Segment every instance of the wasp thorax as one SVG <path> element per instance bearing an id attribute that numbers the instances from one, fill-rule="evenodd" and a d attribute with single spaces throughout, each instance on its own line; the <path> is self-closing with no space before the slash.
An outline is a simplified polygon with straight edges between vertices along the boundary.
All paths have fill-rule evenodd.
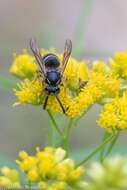
<path id="1" fill-rule="evenodd" d="M 51 68 L 55 68 L 59 67 L 60 63 L 56 55 L 52 54 L 47 54 L 47 55 L 43 57 L 43 60 L 45 64 L 45 67 Z"/>
<path id="2" fill-rule="evenodd" d="M 46 83 L 50 84 L 51 85 L 55 85 L 59 82 L 57 81 L 60 81 L 61 77 L 60 78 L 60 73 L 56 71 L 48 71 L 46 77 Z"/>

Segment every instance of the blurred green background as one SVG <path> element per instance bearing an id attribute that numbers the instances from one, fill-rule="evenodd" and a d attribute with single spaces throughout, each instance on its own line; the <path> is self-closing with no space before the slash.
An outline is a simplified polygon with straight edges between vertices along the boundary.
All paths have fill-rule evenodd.
<path id="1" fill-rule="evenodd" d="M 101 59 L 107 60 L 116 51 L 127 49 L 127 1 L 125 0 L 74 0 L 26 0 L 19 1 L 13 0 L 5 0 L 0 2 L 0 79 L 0 154 L 15 159 L 19 151 L 23 149 L 33 152 L 36 146 L 44 147 L 45 143 L 49 124 L 49 119 L 46 113 L 40 107 L 24 106 L 19 106 L 12 108 L 12 105 L 16 100 L 11 89 L 7 89 L 10 85 L 11 81 L 15 81 L 14 77 L 10 76 L 8 71 L 12 61 L 12 56 L 13 52 L 20 53 L 23 48 L 29 48 L 29 39 L 32 37 L 36 37 L 41 47 L 46 48 L 55 47 L 58 51 L 62 51 L 66 39 L 68 38 L 72 39 L 73 45 L 73 56 L 79 59 L 83 59 L 88 58 L 92 60 Z M 103 130 L 96 126 L 95 122 L 101 109 L 99 106 L 94 106 L 82 120 L 77 127 L 73 129 L 72 135 L 70 141 L 70 147 L 72 150 L 81 149 L 85 150 L 98 144 L 101 140 Z M 126 132 L 121 137 L 119 142 L 126 145 Z M 10 82 L 10 83 L 5 83 L 1 77 L 7 78 Z M 0 156 L 4 161 L 6 157 Z"/>

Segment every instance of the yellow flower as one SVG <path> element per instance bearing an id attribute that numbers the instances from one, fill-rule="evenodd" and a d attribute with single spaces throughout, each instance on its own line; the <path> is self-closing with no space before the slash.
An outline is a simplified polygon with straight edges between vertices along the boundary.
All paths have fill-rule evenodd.
<path id="1" fill-rule="evenodd" d="M 110 131 L 117 129 L 126 129 L 127 127 L 127 92 L 124 92 L 123 96 L 121 97 L 117 97 L 113 99 L 110 103 L 105 104 L 103 110 L 100 115 L 98 121 L 98 122 L 101 127 L 106 129 Z"/>
<path id="2" fill-rule="evenodd" d="M 0 187 L 4 187 L 8 186 L 8 187 L 12 185 L 10 184 L 12 184 L 10 179 L 6 177 L 2 176 L 0 176 Z"/>
<path id="3" fill-rule="evenodd" d="M 82 167 L 76 167 L 76 166 L 73 160 L 66 157 L 66 152 L 63 148 L 58 148 L 46 147 L 45 149 L 41 151 L 38 147 L 37 149 L 37 153 L 33 156 L 29 156 L 26 152 L 22 151 L 20 153 L 20 158 L 17 162 L 19 165 L 20 169 L 24 171 L 26 175 L 28 182 L 35 183 L 36 183 L 39 188 L 41 188 L 45 190 L 49 189 L 64 190 L 69 186 L 73 188 L 77 187 L 77 184 L 81 184 L 83 182 L 81 178 L 84 174 L 84 168 Z M 80 189 L 83 190 L 83 188 Z"/>
<path id="4" fill-rule="evenodd" d="M 37 162 L 35 157 L 31 156 L 28 156 L 24 158 L 21 157 L 21 161 L 17 160 L 16 163 L 17 161 L 17 165 L 18 163 L 22 171 L 27 172 L 33 168 L 35 168 L 36 164 L 36 162 Z M 20 157 L 20 154 L 19 155 Z"/>
<path id="5" fill-rule="evenodd" d="M 14 58 L 12 65 L 10 69 L 10 72 L 14 75 L 22 79 L 29 78 L 29 79 L 33 78 L 36 73 L 37 69 L 37 64 L 35 62 L 35 58 L 29 54 L 28 54 L 27 50 L 23 50 L 23 53 L 19 55 L 16 55 L 15 53 Z"/>
<path id="6" fill-rule="evenodd" d="M 100 90 L 100 89 L 95 86 L 96 85 L 91 84 L 89 86 L 88 84 L 85 88 L 84 87 L 81 91 L 78 95 L 79 96 L 77 96 L 69 102 L 68 109 L 66 113 L 69 117 L 74 117 L 79 116 L 84 112 L 97 101 L 100 99 L 103 94 Z"/>
<path id="7" fill-rule="evenodd" d="M 75 117 L 79 116 L 84 113 L 94 104 L 100 101 L 104 98 L 114 97 L 118 95 L 120 87 L 120 82 L 117 78 L 117 76 L 112 75 L 110 68 L 104 62 L 100 61 L 93 62 L 91 69 L 87 67 L 86 62 L 78 61 L 71 56 L 66 67 L 64 74 L 63 80 L 60 86 L 60 93 L 58 94 L 60 101 L 61 99 L 62 104 L 66 111 L 66 116 L 71 117 Z M 18 104 L 24 104 L 43 105 L 45 100 L 46 94 L 44 89 L 46 84 L 42 79 L 38 77 L 37 80 L 29 80 L 27 79 L 18 85 L 18 87 L 15 91 L 15 94 L 18 98 Z M 49 95 L 47 104 L 47 108 L 50 108 L 54 112 L 62 113 L 62 110 L 57 100 L 54 95 Z M 42 49 L 41 52 L 42 56 L 50 52 L 56 54 L 61 62 L 63 55 L 56 52 L 56 50 L 52 48 L 53 49 L 47 50 Z M 84 82 L 87 81 L 87 85 L 83 87 Z"/>
<path id="8" fill-rule="evenodd" d="M 119 52 L 115 53 L 112 59 L 110 59 L 110 63 L 112 70 L 112 71 L 114 75 L 118 75 L 120 78 L 127 79 L 127 51 L 123 51 L 125 52 Z"/>
<path id="9" fill-rule="evenodd" d="M 104 96 L 109 97 L 114 97 L 118 95 L 120 87 L 120 82 L 119 78 L 118 80 L 116 76 L 112 76 L 109 72 L 109 74 L 106 73 L 96 72 L 92 70 L 91 69 L 89 76 L 89 80 L 91 81 L 98 87 L 103 91 Z"/>
<path id="10" fill-rule="evenodd" d="M 63 190 L 67 189 L 67 184 L 66 183 L 61 181 L 62 182 L 57 182 L 52 185 L 49 187 L 48 186 L 48 190 Z"/>
<path id="11" fill-rule="evenodd" d="M 75 99 L 74 95 L 72 95 L 72 92 L 75 91 L 79 88 L 80 82 L 80 81 L 84 81 L 87 77 L 88 76 L 87 72 L 88 72 L 87 68 L 84 62 L 79 62 L 73 58 L 71 56 L 68 63 L 64 74 L 63 83 L 64 84 L 60 86 L 59 100 L 60 99 L 65 109 L 68 109 L 71 101 L 73 105 L 73 100 L 75 103 Z M 46 95 L 44 91 L 45 84 L 44 83 L 39 77 L 37 80 L 33 80 L 33 81 L 27 79 L 19 84 L 18 83 L 18 87 L 15 91 L 15 94 L 18 98 L 18 102 L 20 102 L 15 104 L 26 104 L 43 105 Z M 55 97 L 50 95 L 48 100 L 47 107 L 48 107 L 54 112 L 62 112 L 62 110 L 58 102 Z M 62 54 L 60 54 L 56 53 L 56 50 L 52 49 L 50 51 L 51 53 L 55 53 L 62 62 Z M 42 56 L 50 52 L 48 51 L 44 50 L 41 50 Z M 78 110 L 78 113 L 81 114 L 81 112 L 82 111 Z M 71 112 L 71 111 L 72 110 L 68 111 Z"/>
<path id="12" fill-rule="evenodd" d="M 32 168 L 31 171 L 30 169 L 27 175 L 29 183 L 30 182 L 36 182 L 40 179 L 39 178 L 38 172 L 36 168 Z"/>
<path id="13" fill-rule="evenodd" d="M 69 86 L 73 91 L 73 89 L 77 89 L 79 86 L 80 81 L 86 81 L 88 78 L 88 70 L 85 62 L 81 61 L 79 62 L 73 58 L 70 58 L 66 68 L 65 70 L 64 77 L 66 81 L 65 81 L 67 86 Z"/>
<path id="14" fill-rule="evenodd" d="M 81 167 L 78 167 L 71 172 L 70 177 L 71 181 L 74 181 L 80 178 L 84 173 L 84 168 L 80 166 Z"/>
<path id="15" fill-rule="evenodd" d="M 44 92 L 43 88 L 43 84 L 40 80 L 40 79 L 35 80 L 31 81 L 28 79 L 25 80 L 25 81 L 19 84 L 18 85 L 18 89 L 16 89 L 14 90 L 15 94 L 18 98 L 20 104 L 33 104 L 38 105 L 42 104 L 42 99 Z"/>
<path id="16" fill-rule="evenodd" d="M 13 188 L 11 187 L 16 188 L 20 188 L 21 186 L 20 181 L 19 174 L 16 170 L 8 168 L 9 167 L 4 167 L 2 168 L 1 169 L 1 173 L 2 175 L 0 177 L 0 187 L 4 188 L 8 187 L 6 188 Z"/>
<path id="17" fill-rule="evenodd" d="M 53 170 L 55 166 L 55 163 L 53 155 L 45 153 L 44 152 L 42 159 L 42 161 L 41 159 L 38 165 L 39 169 L 39 171 L 40 175 L 44 178 L 45 178 L 52 175 Z"/>
<path id="18" fill-rule="evenodd" d="M 75 117 L 80 115 L 88 110 L 90 106 L 91 106 L 97 102 L 102 101 L 100 100 L 106 97 L 114 97 L 118 95 L 120 87 L 120 81 L 116 78 L 106 73 L 105 74 L 93 68 L 93 69 L 89 71 L 88 84 L 83 88 L 81 90 L 77 95 L 75 98 L 71 99 L 71 100 L 68 105 L 68 109 L 66 113 L 69 117 Z"/>
<path id="19" fill-rule="evenodd" d="M 17 171 L 13 169 L 11 171 L 8 167 L 4 167 L 1 169 L 1 173 L 6 177 L 8 178 L 13 182 L 15 182 L 19 181 L 19 175 Z"/>
<path id="20" fill-rule="evenodd" d="M 48 188 L 48 184 L 44 181 L 40 181 L 38 184 L 38 188 L 43 190 L 47 190 Z"/>
<path id="21" fill-rule="evenodd" d="M 71 86 L 67 86 L 66 80 L 65 82 L 64 80 L 65 84 L 60 86 L 60 92 L 58 96 L 66 110 L 66 115 L 69 117 L 75 117 L 80 115 L 84 112 L 91 106 L 102 98 L 105 97 L 112 97 L 117 95 L 119 91 L 120 83 L 117 79 L 110 76 L 99 73 L 98 74 L 94 71 L 90 71 L 89 75 L 88 84 L 80 90 L 78 88 L 76 93 L 71 93 L 73 92 L 72 87 L 70 90 L 69 87 Z M 27 79 L 18 86 L 19 88 L 20 89 L 15 91 L 15 95 L 18 97 L 20 105 L 21 104 L 30 104 L 43 105 L 46 95 L 44 91 L 44 86 L 45 84 L 39 78 L 35 81 L 31 81 Z M 54 112 L 58 112 L 62 113 L 62 110 L 58 102 L 54 96 L 50 95 L 48 100 L 47 107 L 48 107 Z"/>
<path id="22" fill-rule="evenodd" d="M 54 158 L 56 163 L 58 163 L 62 161 L 65 157 L 66 155 L 66 151 L 65 150 L 61 148 L 57 148 L 54 154 Z"/>
<path id="23" fill-rule="evenodd" d="M 110 70 L 106 63 L 103 61 L 94 61 L 92 64 L 92 71 L 95 71 L 93 72 L 104 74 L 104 75 L 110 73 Z"/>
<path id="24" fill-rule="evenodd" d="M 69 89 L 63 86 L 60 87 L 59 99 L 60 99 L 63 105 L 67 111 L 66 110 L 66 115 L 69 117 L 75 117 L 81 115 L 83 111 L 85 111 L 92 105 L 102 97 L 104 93 L 103 92 L 101 89 L 94 84 L 90 84 L 84 88 L 75 96 L 71 95 Z M 19 90 L 15 90 L 15 94 L 18 98 L 20 104 L 28 104 L 43 105 L 46 95 L 44 91 L 43 84 L 39 80 L 35 81 L 37 82 L 26 80 L 18 86 L 19 88 Z M 48 100 L 47 107 L 48 107 L 54 112 L 58 112 L 62 113 L 62 110 L 58 102 L 55 97 L 56 96 L 50 95 Z"/>
<path id="25" fill-rule="evenodd" d="M 24 151 L 20 151 L 19 156 L 21 160 L 22 158 L 22 160 L 28 157 L 28 154 Z"/>

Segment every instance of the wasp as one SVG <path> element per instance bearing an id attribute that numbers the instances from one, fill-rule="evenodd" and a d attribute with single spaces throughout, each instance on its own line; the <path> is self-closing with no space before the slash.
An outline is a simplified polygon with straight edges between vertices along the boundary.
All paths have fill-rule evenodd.
<path id="1" fill-rule="evenodd" d="M 35 39 L 31 39 L 30 42 L 30 47 L 32 51 L 39 66 L 38 72 L 40 77 L 41 77 L 45 84 L 45 91 L 46 95 L 43 106 L 43 109 L 46 109 L 47 104 L 49 96 L 52 95 L 56 98 L 64 114 L 66 111 L 66 110 L 63 105 L 58 95 L 59 95 L 60 90 L 60 86 L 62 83 L 63 75 L 67 65 L 69 58 L 71 54 L 72 48 L 72 43 L 70 39 L 66 40 L 64 49 L 62 61 L 60 61 L 58 57 L 54 54 L 50 53 L 43 56 L 41 54 Z"/>

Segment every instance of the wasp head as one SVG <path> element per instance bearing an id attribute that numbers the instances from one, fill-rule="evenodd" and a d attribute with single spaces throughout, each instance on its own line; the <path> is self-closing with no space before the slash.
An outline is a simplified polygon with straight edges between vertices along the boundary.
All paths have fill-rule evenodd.
<path id="1" fill-rule="evenodd" d="M 54 67 L 54 69 L 58 67 L 59 67 L 60 63 L 60 62 L 57 57 L 56 55 L 52 54 L 48 54 L 43 57 L 43 61 L 45 65 L 45 67 L 50 69 L 51 67 L 53 69 Z"/>

